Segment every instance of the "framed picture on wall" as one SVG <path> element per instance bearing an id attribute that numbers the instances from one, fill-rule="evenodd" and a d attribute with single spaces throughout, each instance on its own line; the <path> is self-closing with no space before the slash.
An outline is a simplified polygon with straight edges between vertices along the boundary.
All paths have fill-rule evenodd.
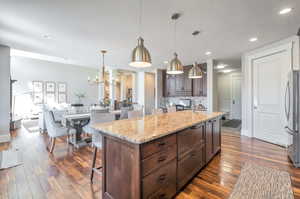
<path id="1" fill-rule="evenodd" d="M 43 102 L 43 93 L 41 92 L 37 92 L 39 93 L 33 93 L 33 103 L 36 104 L 42 104 Z"/>
<path id="2" fill-rule="evenodd" d="M 46 93 L 45 97 L 46 103 L 54 103 L 55 101 L 55 93 Z"/>
<path id="3" fill-rule="evenodd" d="M 46 89 L 45 87 L 46 93 L 55 93 L 55 87 L 56 89 L 55 84 L 56 86 L 55 82 L 48 82 L 44 83 L 46 84 Z"/>
<path id="4" fill-rule="evenodd" d="M 67 91 L 67 84 L 63 82 L 58 82 L 57 85 L 58 89 L 58 93 L 66 93 Z"/>
<path id="5" fill-rule="evenodd" d="M 58 103 L 66 103 L 67 101 L 67 97 L 65 93 L 59 93 L 58 96 Z"/>
<path id="6" fill-rule="evenodd" d="M 33 88 L 33 92 L 36 93 L 43 92 L 43 82 L 41 81 L 34 81 L 32 82 Z"/>

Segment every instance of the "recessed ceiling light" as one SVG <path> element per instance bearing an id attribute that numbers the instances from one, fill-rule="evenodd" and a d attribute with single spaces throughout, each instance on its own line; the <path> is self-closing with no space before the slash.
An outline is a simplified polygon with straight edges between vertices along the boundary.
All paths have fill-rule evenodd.
<path id="1" fill-rule="evenodd" d="M 228 69 L 226 70 L 221 71 L 224 73 L 228 73 L 233 71 Z"/>
<path id="2" fill-rule="evenodd" d="M 285 8 L 279 11 L 280 16 L 281 15 L 287 14 L 288 13 L 292 11 L 292 8 Z"/>
<path id="3" fill-rule="evenodd" d="M 162 62 L 165 64 L 166 64 L 170 63 L 167 61 Z"/>
<path id="4" fill-rule="evenodd" d="M 226 67 L 227 66 L 229 65 L 224 64 L 220 64 L 215 67 L 218 69 L 222 69 Z"/>
<path id="5" fill-rule="evenodd" d="M 254 42 L 258 40 L 258 38 L 256 37 L 251 38 L 249 40 L 250 42 Z"/>
<path id="6" fill-rule="evenodd" d="M 204 54 L 209 55 L 211 55 L 211 53 L 212 52 L 208 51 Z"/>

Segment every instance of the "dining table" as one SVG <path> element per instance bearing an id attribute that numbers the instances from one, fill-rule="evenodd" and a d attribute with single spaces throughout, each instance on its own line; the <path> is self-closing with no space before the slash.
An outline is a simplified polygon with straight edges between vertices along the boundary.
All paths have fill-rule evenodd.
<path id="1" fill-rule="evenodd" d="M 87 137 L 83 138 L 82 135 L 83 131 L 83 127 L 86 125 L 88 125 L 91 117 L 91 112 L 85 112 L 81 113 L 77 113 L 67 114 L 63 115 L 62 124 L 64 126 L 68 128 L 74 128 L 76 131 L 75 135 L 70 138 L 69 143 L 73 145 L 74 147 L 79 148 L 85 146 L 87 146 L 92 141 L 91 137 Z M 109 112 L 115 115 L 117 121 L 120 118 L 121 110 L 113 110 Z"/>
<path id="2" fill-rule="evenodd" d="M 70 141 L 69 139 L 70 144 L 71 144 L 77 148 L 79 148 L 85 146 L 89 143 L 91 142 L 91 138 L 82 138 L 82 128 L 89 123 L 90 119 L 90 113 L 76 113 L 74 114 L 67 114 L 63 116 L 62 124 L 67 127 L 70 128 L 74 128 L 76 131 L 75 135 L 71 137 Z"/>

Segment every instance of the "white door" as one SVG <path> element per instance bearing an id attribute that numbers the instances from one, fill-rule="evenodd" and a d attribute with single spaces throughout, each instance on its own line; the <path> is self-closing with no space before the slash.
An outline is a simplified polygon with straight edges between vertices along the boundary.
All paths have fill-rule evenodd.
<path id="1" fill-rule="evenodd" d="M 239 76 L 232 76 L 231 81 L 232 86 L 230 87 L 232 88 L 231 93 L 232 93 L 231 100 L 231 119 L 241 119 L 241 77 Z"/>
<path id="2" fill-rule="evenodd" d="M 287 78 L 288 71 L 290 70 L 290 64 L 288 52 L 284 51 L 279 53 L 260 58 L 253 61 L 253 129 L 254 137 L 263 140 L 273 143 L 281 145 L 287 145 L 287 137 L 284 131 L 285 120 L 284 113 L 284 95 L 285 85 Z"/>

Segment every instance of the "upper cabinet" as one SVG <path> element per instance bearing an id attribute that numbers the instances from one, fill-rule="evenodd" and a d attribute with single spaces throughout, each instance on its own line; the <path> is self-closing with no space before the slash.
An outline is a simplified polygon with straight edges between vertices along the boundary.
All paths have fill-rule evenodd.
<path id="1" fill-rule="evenodd" d="M 166 97 L 175 97 L 176 95 L 176 79 L 174 75 L 168 75 L 166 72 L 166 70 L 163 70 L 163 96 Z"/>
<path id="2" fill-rule="evenodd" d="M 179 75 L 168 75 L 164 69 L 163 74 L 163 93 L 164 97 L 180 97 L 187 96 L 185 97 L 194 96 L 206 96 L 207 94 L 207 81 L 206 68 L 206 64 L 202 64 L 201 67 L 204 72 L 204 74 L 203 78 L 199 79 L 190 79 L 188 76 L 189 70 L 190 70 L 192 66 L 184 66 L 184 73 Z"/>
<path id="3" fill-rule="evenodd" d="M 207 94 L 207 68 L 206 64 L 201 64 L 200 66 L 203 72 L 203 77 L 198 79 L 193 79 L 193 96 L 205 96 L 206 98 Z"/>

